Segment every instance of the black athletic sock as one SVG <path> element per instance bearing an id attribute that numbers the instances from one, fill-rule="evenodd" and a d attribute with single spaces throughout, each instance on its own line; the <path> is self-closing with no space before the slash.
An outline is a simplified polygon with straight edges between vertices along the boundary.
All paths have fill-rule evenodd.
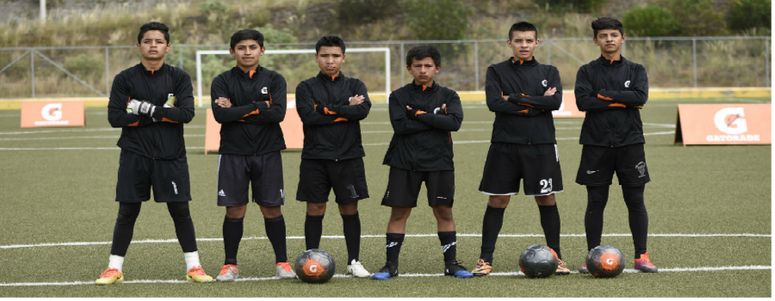
<path id="1" fill-rule="evenodd" d="M 549 206 L 538 206 L 539 208 L 541 225 L 543 229 L 547 246 L 553 249 L 561 260 L 562 257 L 560 247 L 560 237 L 561 227 L 560 216 L 556 204 Z"/>
<path id="2" fill-rule="evenodd" d="M 264 219 L 265 223 L 265 230 L 269 239 L 271 243 L 275 254 L 276 262 L 287 262 L 286 237 L 286 229 L 284 219 L 285 218 L 281 215 L 275 218 Z"/>
<path id="3" fill-rule="evenodd" d="M 603 226 L 603 214 L 608 198 L 609 186 L 587 186 L 588 201 L 584 221 L 588 250 L 600 245 Z"/>
<path id="4" fill-rule="evenodd" d="M 405 234 L 403 233 L 386 233 L 386 258 L 387 256 L 386 264 L 389 268 L 393 269 L 393 271 L 397 270 L 398 265 L 399 261 L 399 256 L 401 247 L 404 240 Z"/>
<path id="5" fill-rule="evenodd" d="M 492 263 L 495 246 L 499 233 L 502 227 L 505 208 L 498 208 L 487 206 L 483 219 L 482 236 L 481 250 L 480 257 L 486 261 Z"/>
<path id="6" fill-rule="evenodd" d="M 126 256 L 128 248 L 133 236 L 133 231 L 135 222 L 139 214 L 141 207 L 141 203 L 125 203 L 119 202 L 119 208 L 114 228 L 111 250 L 111 255 Z"/>
<path id="7" fill-rule="evenodd" d="M 177 238 L 184 253 L 197 251 L 197 245 L 194 225 L 190 215 L 190 212 L 188 202 L 168 202 L 167 205 L 168 211 L 173 220 Z"/>
<path id="8" fill-rule="evenodd" d="M 224 264 L 237 264 L 237 256 L 240 242 L 243 235 L 244 227 L 243 219 L 232 219 L 225 216 L 222 229 L 223 233 L 223 239 L 225 254 L 225 259 Z"/>
<path id="9" fill-rule="evenodd" d="M 641 254 L 645 253 L 647 249 L 648 225 L 648 214 L 644 202 L 644 194 L 645 186 L 639 186 L 637 187 L 622 187 L 624 199 L 628 209 L 629 223 L 633 239 L 635 254 L 635 259 L 639 258 Z"/>
<path id="10" fill-rule="evenodd" d="M 322 223 L 324 216 L 316 216 L 306 215 L 304 226 L 304 230 L 306 249 L 315 249 L 319 248 L 321 238 L 322 234 Z"/>
<path id="11" fill-rule="evenodd" d="M 353 215 L 341 215 L 343 223 L 343 231 L 345 238 L 346 245 L 348 254 L 347 264 L 349 265 L 352 260 L 359 261 L 359 255 L 361 227 L 359 215 L 357 212 Z"/>
<path id="12" fill-rule="evenodd" d="M 441 243 L 441 247 L 444 258 L 444 264 L 452 264 L 457 262 L 456 257 L 456 231 L 448 231 L 446 232 L 437 232 L 439 239 Z"/>

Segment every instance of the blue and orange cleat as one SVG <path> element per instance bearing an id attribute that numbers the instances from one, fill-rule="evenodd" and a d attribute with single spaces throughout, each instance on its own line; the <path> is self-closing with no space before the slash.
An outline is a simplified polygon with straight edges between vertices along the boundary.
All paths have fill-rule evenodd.
<path id="1" fill-rule="evenodd" d="M 453 261 L 455 262 L 445 263 L 445 267 L 444 274 L 448 276 L 453 276 L 457 278 L 469 278 L 474 277 L 474 274 L 464 267 L 457 261 Z"/>
<path id="2" fill-rule="evenodd" d="M 658 270 L 656 266 L 650 261 L 648 252 L 645 252 L 638 257 L 640 258 L 634 259 L 634 269 L 638 270 L 645 273 L 654 273 L 658 272 Z"/>

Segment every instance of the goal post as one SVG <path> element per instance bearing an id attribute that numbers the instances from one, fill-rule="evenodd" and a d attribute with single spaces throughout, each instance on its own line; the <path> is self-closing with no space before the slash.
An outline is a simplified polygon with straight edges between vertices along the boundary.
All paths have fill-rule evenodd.
<path id="1" fill-rule="evenodd" d="M 231 53 L 227 50 L 196 50 L 196 70 L 197 92 L 197 106 L 201 108 L 204 104 L 203 91 L 202 84 L 203 80 L 202 71 L 202 57 L 208 55 L 228 55 Z M 355 53 L 361 53 L 384 52 L 384 59 L 385 97 L 386 103 L 390 92 L 391 83 L 390 76 L 390 49 L 386 47 L 377 47 L 373 48 L 346 48 L 346 54 Z M 277 54 L 315 54 L 315 49 L 280 49 L 278 50 L 266 50 L 264 53 L 268 55 Z"/>

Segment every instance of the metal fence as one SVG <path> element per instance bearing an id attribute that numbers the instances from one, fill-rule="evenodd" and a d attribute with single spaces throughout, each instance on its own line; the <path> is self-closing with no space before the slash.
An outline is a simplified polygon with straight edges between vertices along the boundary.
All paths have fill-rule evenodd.
<path id="1" fill-rule="evenodd" d="M 770 87 L 771 37 L 732 37 L 685 37 L 627 38 L 623 52 L 624 56 L 645 66 L 649 75 L 650 87 L 668 88 L 681 87 Z M 83 46 L 79 47 L 50 47 L 0 48 L 0 84 L 4 93 L 0 98 L 57 97 L 77 97 L 108 96 L 113 76 L 122 70 L 139 62 L 139 55 L 135 46 Z M 504 40 L 457 40 L 453 41 L 367 41 L 349 42 L 347 47 L 386 47 L 391 49 L 390 70 L 392 90 L 410 81 L 410 77 L 405 68 L 404 53 L 413 46 L 427 44 L 436 46 L 442 52 L 442 72 L 436 77 L 439 83 L 457 90 L 483 90 L 487 66 L 510 58 L 511 53 Z M 543 40 L 534 55 L 539 62 L 554 65 L 559 69 L 564 89 L 573 88 L 577 69 L 582 65 L 599 57 L 599 49 L 590 38 L 560 38 Z M 271 55 L 262 57 L 262 65 L 278 71 L 285 76 L 291 93 L 299 82 L 317 73 L 317 66 L 311 56 L 307 55 Z M 362 79 L 368 86 L 378 90 L 385 85 L 384 58 L 380 54 L 354 53 L 348 55 L 343 71 L 349 75 Z M 173 45 L 166 61 L 183 69 L 193 75 L 195 71 L 195 54 L 197 50 L 227 49 L 228 45 Z M 204 58 L 203 63 L 203 87 L 208 95 L 210 80 L 217 74 L 233 66 L 233 60 L 228 56 Z M 266 44 L 267 49 L 304 49 L 315 48 L 313 43 L 293 44 Z"/>

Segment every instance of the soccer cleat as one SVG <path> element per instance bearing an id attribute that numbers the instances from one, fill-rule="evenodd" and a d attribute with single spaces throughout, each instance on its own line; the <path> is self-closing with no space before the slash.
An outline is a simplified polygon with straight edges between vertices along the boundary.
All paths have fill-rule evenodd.
<path id="1" fill-rule="evenodd" d="M 557 268 L 555 272 L 555 274 L 560 275 L 567 275 L 571 273 L 571 271 L 567 266 L 566 262 L 564 260 L 557 258 L 558 263 Z"/>
<path id="2" fill-rule="evenodd" d="M 221 269 L 218 276 L 216 278 L 217 281 L 222 282 L 231 282 L 236 280 L 239 276 L 239 272 L 238 268 L 236 264 L 224 264 Z"/>
<path id="3" fill-rule="evenodd" d="M 391 278 L 396 277 L 398 276 L 398 272 L 397 267 L 393 269 L 387 264 L 377 272 L 371 275 L 371 278 L 375 280 L 387 280 Z"/>
<path id="4" fill-rule="evenodd" d="M 449 263 L 445 263 L 445 267 L 444 274 L 448 276 L 453 276 L 457 278 L 470 278 L 474 276 L 475 275 L 470 272 L 457 261 L 456 261 Z"/>
<path id="5" fill-rule="evenodd" d="M 471 271 L 474 276 L 484 276 L 489 275 L 492 271 L 492 267 L 491 263 L 486 261 L 483 259 L 479 259 L 476 264 L 473 270 Z"/>
<path id="6" fill-rule="evenodd" d="M 94 282 L 98 285 L 109 285 L 123 282 L 124 278 L 122 272 L 117 269 L 113 268 L 106 268 L 99 276 L 99 278 Z"/>
<path id="7" fill-rule="evenodd" d="M 371 274 L 363 267 L 362 263 L 354 259 L 353 259 L 347 267 L 347 272 L 345 273 L 354 276 L 352 277 L 361 278 L 365 278 L 371 276 Z"/>
<path id="8" fill-rule="evenodd" d="M 291 265 L 287 261 L 285 262 L 280 262 L 276 263 L 276 277 L 283 279 L 291 279 L 296 278 L 296 275 L 291 267 Z"/>
<path id="9" fill-rule="evenodd" d="M 578 272 L 582 274 L 588 274 L 589 272 L 586 262 L 585 262 L 578 268 Z"/>
<path id="10" fill-rule="evenodd" d="M 195 266 L 187 271 L 186 276 L 187 281 L 197 283 L 202 283 L 213 282 L 214 280 L 211 276 L 207 275 L 201 266 Z"/>
<path id="11" fill-rule="evenodd" d="M 645 252 L 638 257 L 640 258 L 634 259 L 634 269 L 647 273 L 654 273 L 658 272 L 658 270 L 656 266 L 650 261 L 648 252 Z"/>

